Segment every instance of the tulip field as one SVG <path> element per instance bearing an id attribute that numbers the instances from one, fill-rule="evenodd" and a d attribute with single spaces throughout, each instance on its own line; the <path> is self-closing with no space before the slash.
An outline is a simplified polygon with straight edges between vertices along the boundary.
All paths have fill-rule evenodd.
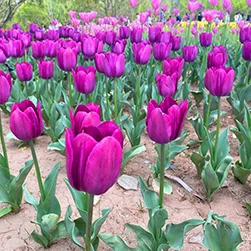
<path id="1" fill-rule="evenodd" d="M 173 16 L 164 21 L 159 19 L 162 13 L 170 13 L 169 7 L 160 0 L 151 0 L 151 9 L 141 12 L 134 21 L 124 17 L 100 17 L 96 11 L 87 12 L 69 11 L 70 22 L 64 25 L 53 19 L 50 28 L 39 27 L 37 23 L 30 23 L 29 30 L 22 30 L 19 24 L 13 24 L 11 28 L 0 30 L 0 244 L 0 251 L 51 250 L 87 250 L 147 251 L 176 250 L 247 251 L 251 250 L 251 53 L 251 22 L 242 20 L 235 22 L 225 21 L 225 16 L 233 10 L 231 0 L 222 0 L 222 7 L 218 0 L 209 0 L 212 9 L 203 9 L 203 4 L 196 0 L 188 0 L 186 20 L 179 21 L 179 9 L 171 10 Z M 139 1 L 129 0 L 132 11 Z M 203 21 L 197 21 L 199 13 L 203 17 Z M 251 1 L 246 0 L 247 7 L 251 6 Z"/>

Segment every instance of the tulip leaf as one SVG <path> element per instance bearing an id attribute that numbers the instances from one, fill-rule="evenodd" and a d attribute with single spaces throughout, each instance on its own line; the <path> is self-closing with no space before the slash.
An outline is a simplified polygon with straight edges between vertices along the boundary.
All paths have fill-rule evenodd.
<path id="1" fill-rule="evenodd" d="M 159 206 L 159 199 L 156 193 L 148 188 L 145 183 L 141 177 L 139 177 L 140 184 L 140 188 L 144 201 L 144 203 L 147 209 L 153 209 Z"/>
<path id="2" fill-rule="evenodd" d="M 249 216 L 251 216 L 251 204 L 247 202 L 245 203 L 246 207 L 246 208 L 248 212 Z"/>
<path id="3" fill-rule="evenodd" d="M 112 250 L 117 251 L 137 251 L 140 249 L 136 248 L 132 248 L 128 246 L 122 238 L 116 235 L 108 234 L 99 234 L 99 238 L 111 248 Z"/>
<path id="4" fill-rule="evenodd" d="M 9 194 L 15 204 L 19 206 L 21 202 L 23 193 L 22 186 L 33 165 L 33 161 L 31 160 L 26 162 L 25 163 L 25 168 L 24 166 L 21 170 L 20 168 L 19 174 L 11 181 L 9 188 Z"/>
<path id="5" fill-rule="evenodd" d="M 123 155 L 122 167 L 122 171 L 123 169 L 128 162 L 134 157 L 147 149 L 145 147 L 144 145 L 137 145 L 133 147 L 126 151 Z"/>
<path id="6" fill-rule="evenodd" d="M 141 227 L 136 225 L 132 225 L 132 224 L 127 223 L 124 225 L 136 235 L 136 238 L 138 242 L 137 248 L 138 246 L 139 250 L 149 251 L 156 250 L 155 246 L 156 246 L 155 240 L 153 235 L 152 234 Z"/>
<path id="7" fill-rule="evenodd" d="M 48 247 L 49 242 L 48 241 L 46 237 L 37 233 L 38 232 L 34 231 L 31 233 L 31 235 L 35 242 L 39 243 L 40 244 L 45 247 Z"/>
<path id="8" fill-rule="evenodd" d="M 206 161 L 204 157 L 198 153 L 194 152 L 193 152 L 191 156 L 191 158 L 192 162 L 195 164 L 197 170 L 197 174 L 200 175 L 201 175 L 201 174 L 203 170 L 205 165 L 205 161 Z"/>
<path id="9" fill-rule="evenodd" d="M 151 233 L 155 236 L 156 239 L 159 237 L 154 235 L 156 234 L 158 235 L 162 230 L 163 225 L 164 226 L 166 221 L 168 218 L 168 214 L 166 210 L 167 209 L 156 207 L 158 208 L 153 209 L 151 213 L 149 222 L 148 223 L 148 228 Z"/>
<path id="10" fill-rule="evenodd" d="M 10 205 L 8 206 L 6 206 L 0 209 L 0 218 L 6 215 L 11 212 L 12 212 L 12 206 Z"/>
<path id="11" fill-rule="evenodd" d="M 24 194 L 26 200 L 29 204 L 34 205 L 32 206 L 36 209 L 34 210 L 37 210 L 38 203 L 34 196 L 29 192 L 27 188 L 27 184 L 23 184 L 23 188 Z"/>
<path id="12" fill-rule="evenodd" d="M 220 186 L 222 186 L 226 179 L 229 172 L 231 166 L 230 165 L 232 161 L 232 157 L 228 156 L 223 159 L 223 160 L 220 164 L 217 170 L 216 169 L 216 173 L 218 177 L 219 183 L 220 181 Z"/>
<path id="13" fill-rule="evenodd" d="M 185 234 L 191 230 L 195 228 L 204 223 L 204 221 L 202 220 L 191 219 L 183 222 L 179 224 L 175 224 L 171 223 L 166 226 L 165 234 L 170 246 L 175 250 L 178 250 L 182 248 L 184 242 Z"/>
<path id="14" fill-rule="evenodd" d="M 206 162 L 206 163 L 201 175 L 202 177 L 203 183 L 206 190 L 207 196 L 209 199 L 215 191 L 220 187 L 220 183 L 219 182 L 218 177 L 215 171 L 212 167 L 210 163 L 211 162 Z"/>
<path id="15" fill-rule="evenodd" d="M 11 176 L 10 173 L 9 169 L 4 166 L 0 164 L 0 183 L 3 188 L 7 191 L 9 189 L 9 185 L 11 181 L 11 179 L 15 178 L 13 177 L 15 176 Z"/>
<path id="16" fill-rule="evenodd" d="M 102 216 L 97 219 L 93 224 L 93 232 L 91 238 L 91 239 L 95 239 L 97 236 L 102 226 L 109 214 L 111 210 L 109 209 L 103 209 L 102 212 Z"/>
<path id="17" fill-rule="evenodd" d="M 79 213 L 86 223 L 87 219 L 88 203 L 88 194 L 84 192 L 78 191 L 73 188 L 72 187 L 67 179 L 64 179 L 64 180 L 70 191 L 74 200 L 76 206 L 79 212 Z"/>
<path id="18" fill-rule="evenodd" d="M 172 186 L 169 182 L 165 180 L 164 183 L 164 192 L 165 194 L 169 194 L 169 196 L 172 192 Z M 153 181 L 152 185 L 155 191 L 156 191 L 157 188 L 159 191 L 160 182 L 159 178 L 155 178 L 154 180 L 153 178 Z"/>
<path id="19" fill-rule="evenodd" d="M 74 222 L 71 218 L 72 212 L 72 210 L 70 206 L 68 206 L 67 209 L 65 216 L 65 227 L 68 235 L 71 241 L 83 250 L 84 250 L 84 248 L 80 242 L 78 241 L 75 231 L 76 231 L 75 227 L 76 227 Z"/>
<path id="20" fill-rule="evenodd" d="M 251 173 L 251 169 L 249 169 L 245 168 L 241 162 L 237 161 L 236 162 L 232 170 L 233 170 L 234 176 L 235 178 L 243 184 L 245 184 L 248 178 Z"/>

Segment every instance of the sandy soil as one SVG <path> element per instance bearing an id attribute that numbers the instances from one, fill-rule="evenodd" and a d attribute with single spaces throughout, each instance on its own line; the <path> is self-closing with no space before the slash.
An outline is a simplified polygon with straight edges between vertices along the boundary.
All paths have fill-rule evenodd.
<path id="1" fill-rule="evenodd" d="M 233 179 L 232 172 L 228 177 L 226 186 L 215 193 L 213 200 L 210 204 L 202 201 L 190 194 L 178 184 L 172 181 L 173 191 L 172 195 L 166 195 L 164 203 L 169 214 L 169 218 L 168 222 L 178 223 L 191 218 L 206 218 L 210 210 L 212 210 L 220 215 L 227 215 L 226 219 L 234 222 L 239 226 L 244 242 L 239 246 L 239 250 L 244 251 L 251 251 L 251 222 L 247 214 L 244 204 L 246 200 L 251 202 L 251 181 L 250 178 L 246 185 L 242 185 Z M 111 208 L 112 210 L 106 222 L 100 232 L 113 233 L 119 234 L 132 246 L 136 245 L 136 241 L 132 238 L 131 233 L 123 227 L 126 222 L 146 226 L 148 219 L 148 215 L 146 210 L 141 208 L 140 203 L 143 202 L 139 189 L 136 191 L 125 191 L 116 184 L 107 193 L 101 196 L 99 203 L 95 206 L 94 213 L 94 217 L 97 217 L 103 208 Z M 35 212 L 32 206 L 27 203 L 23 199 L 21 210 L 17 215 L 11 214 L 0 219 L 0 251 L 14 251 L 45 250 L 33 241 L 29 235 L 36 227 L 31 221 L 35 219 Z M 69 203 L 74 210 L 73 216 L 77 216 L 73 201 L 69 192 L 63 180 L 66 176 L 65 165 L 65 158 L 55 152 L 46 149 L 51 140 L 46 136 L 41 136 L 37 140 L 35 145 L 42 173 L 42 177 L 45 178 L 56 163 L 60 161 L 62 164 L 58 178 L 57 191 L 57 195 L 62 207 L 62 215 L 63 217 Z M 191 148 L 175 158 L 175 168 L 167 170 L 167 173 L 179 177 L 197 192 L 203 198 L 205 194 L 201 179 L 197 176 L 195 167 L 189 158 L 192 152 Z M 141 176 L 145 180 L 151 175 L 150 164 L 154 164 L 156 159 L 156 154 L 154 150 L 154 145 L 149 139 L 145 132 L 143 133 L 142 142 L 146 147 L 146 151 L 132 160 L 125 168 L 124 173 L 137 177 Z M 31 158 L 30 148 L 25 148 L 17 149 L 18 142 L 10 139 L 7 143 L 10 166 L 12 174 L 17 174 L 23 163 Z M 184 246 L 182 250 L 190 251 L 205 250 L 202 245 L 198 244 L 200 241 L 201 228 L 197 228 L 187 235 Z M 49 250 L 55 251 L 72 250 L 81 250 L 65 238 L 54 244 Z M 26 180 L 30 191 L 38 198 L 38 192 L 34 168 Z M 238 159 L 238 143 L 230 131 L 229 136 L 231 146 L 231 150 L 230 154 L 235 160 Z M 227 115 L 223 119 L 222 126 L 226 126 L 233 125 L 231 108 L 225 101 L 223 110 L 227 111 Z M 189 122 L 187 120 L 185 127 L 189 132 L 188 138 L 197 138 Z M 4 116 L 3 121 L 5 134 L 9 133 L 9 120 L 7 116 Z M 99 250 L 110 250 L 102 242 Z M 130 143 L 126 143 L 126 147 Z"/>

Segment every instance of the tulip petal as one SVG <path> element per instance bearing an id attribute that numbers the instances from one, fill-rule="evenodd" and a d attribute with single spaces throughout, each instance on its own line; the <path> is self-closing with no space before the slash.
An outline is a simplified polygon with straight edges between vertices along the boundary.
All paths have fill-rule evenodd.
<path id="1" fill-rule="evenodd" d="M 120 145 L 118 141 L 112 137 L 106 137 L 99 143 L 95 146 L 90 154 L 86 164 L 86 168 L 83 180 L 84 187 L 85 191 L 91 194 L 99 195 L 105 193 L 116 181 L 118 177 L 120 172 L 120 168 L 122 160 L 122 150 Z"/>

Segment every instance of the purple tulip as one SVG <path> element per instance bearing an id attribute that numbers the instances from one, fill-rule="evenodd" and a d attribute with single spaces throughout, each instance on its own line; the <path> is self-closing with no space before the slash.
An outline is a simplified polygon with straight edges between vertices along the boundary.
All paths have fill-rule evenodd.
<path id="1" fill-rule="evenodd" d="M 162 27 L 158 27 L 158 26 L 156 27 L 149 27 L 148 35 L 149 39 L 150 42 L 153 43 L 159 41 L 159 38 L 161 34 L 162 29 L 160 28 Z"/>
<path id="2" fill-rule="evenodd" d="M 158 9 L 159 9 L 161 2 L 161 0 L 151 0 L 151 4 L 154 10 L 155 8 L 155 10 Z"/>
<path id="3" fill-rule="evenodd" d="M 211 52 L 208 53 L 208 55 L 207 68 L 216 67 L 225 66 L 226 62 L 228 57 L 227 50 L 223 45 L 219 46 L 214 46 Z"/>
<path id="4" fill-rule="evenodd" d="M 44 56 L 50 57 L 51 58 L 55 58 L 57 54 L 57 51 L 59 47 L 59 44 L 58 43 L 51 40 L 46 39 L 45 41 L 44 39 Z"/>
<path id="5" fill-rule="evenodd" d="M 31 64 L 27 62 L 22 62 L 20 63 L 16 63 L 16 71 L 18 79 L 22 82 L 30 81 L 32 78 L 33 69 Z"/>
<path id="6" fill-rule="evenodd" d="M 109 45 L 110 46 L 114 44 L 116 37 L 116 32 L 112 31 L 106 31 L 105 36 L 105 43 Z"/>
<path id="7" fill-rule="evenodd" d="M 45 38 L 50 40 L 57 41 L 59 38 L 59 31 L 57 30 L 48 30 L 45 34 L 44 36 Z"/>
<path id="8" fill-rule="evenodd" d="M 81 43 L 82 47 L 82 52 L 85 57 L 89 58 L 93 58 L 98 49 L 98 46 L 100 42 L 98 38 L 90 36 L 83 36 L 82 39 Z"/>
<path id="9" fill-rule="evenodd" d="M 222 5 L 223 9 L 224 9 L 228 12 L 230 13 L 232 10 L 232 1 L 230 0 L 222 0 Z"/>
<path id="10" fill-rule="evenodd" d="M 227 68 L 223 67 L 218 68 L 212 67 L 206 71 L 205 78 L 204 80 L 206 89 L 210 92 L 211 95 L 216 96 L 224 96 L 228 95 L 231 91 L 233 87 L 234 80 L 235 74 L 234 70 L 230 67 Z"/>
<path id="11" fill-rule="evenodd" d="M 88 66 L 90 67 L 86 68 L 82 66 L 78 66 L 75 71 L 72 69 L 73 78 L 75 87 L 77 91 L 84 94 L 88 94 L 92 92 L 94 90 L 96 83 L 96 69 L 92 66 Z"/>
<path id="12" fill-rule="evenodd" d="M 181 37 L 176 36 L 172 36 L 171 43 L 172 41 L 172 51 L 178 51 L 180 49 L 181 43 Z"/>
<path id="13" fill-rule="evenodd" d="M 14 58 L 19 58 L 23 56 L 24 54 L 24 46 L 22 41 L 20 40 L 10 40 L 9 43 L 9 56 L 13 57 Z"/>
<path id="14" fill-rule="evenodd" d="M 162 31 L 159 37 L 159 42 L 171 43 L 172 41 L 172 33 L 171 32 L 167 32 L 163 31 L 163 33 Z"/>
<path id="15" fill-rule="evenodd" d="M 244 42 L 242 49 L 242 55 L 243 59 L 247 61 L 251 61 L 251 42 L 249 41 L 245 41 L 247 42 Z"/>
<path id="16" fill-rule="evenodd" d="M 32 56 L 36 59 L 40 59 L 44 57 L 45 56 L 44 53 L 44 42 L 34 41 L 31 43 L 32 49 Z"/>
<path id="17" fill-rule="evenodd" d="M 117 40 L 111 47 L 111 51 L 114 53 L 118 54 L 118 55 L 122 53 L 124 53 L 125 48 L 127 43 L 126 40 Z"/>
<path id="18" fill-rule="evenodd" d="M 12 82 L 10 73 L 5 74 L 4 72 L 0 70 L 0 103 L 1 105 L 7 102 L 10 96 L 12 88 Z"/>
<path id="19" fill-rule="evenodd" d="M 164 60 L 168 57 L 169 57 L 171 51 L 172 45 L 171 43 L 167 44 L 163 42 L 159 43 L 154 43 L 153 46 L 153 54 L 155 59 L 159 61 L 163 61 Z"/>
<path id="20" fill-rule="evenodd" d="M 217 6 L 219 2 L 219 0 L 208 0 L 211 5 L 213 6 Z"/>
<path id="21" fill-rule="evenodd" d="M 142 65 L 147 64 L 150 59 L 150 58 L 152 54 L 152 50 L 151 45 L 143 43 L 133 43 L 132 48 L 133 52 L 133 56 L 134 60 L 137 64 L 141 64 Z"/>
<path id="22" fill-rule="evenodd" d="M 169 142 L 174 140 L 180 136 L 184 123 L 185 118 L 188 110 L 188 101 L 184 100 L 179 106 L 177 103 L 172 97 L 167 96 L 159 105 L 155 100 L 151 100 L 148 104 L 148 111 L 146 121 L 147 131 L 150 138 L 155 142 L 161 144 L 165 144 Z"/>
<path id="23" fill-rule="evenodd" d="M 73 133 L 75 137 L 79 134 L 83 132 L 88 127 L 97 127 L 100 123 L 100 106 L 94 103 L 90 103 L 85 105 L 81 104 L 77 107 L 75 112 L 74 115 L 71 109 L 70 112 L 71 128 Z"/>
<path id="24" fill-rule="evenodd" d="M 66 168 L 69 181 L 73 188 L 77 190 L 86 192 L 90 194 L 99 195 L 105 193 L 116 181 L 119 175 L 122 161 L 122 153 L 123 135 L 119 127 L 113 121 L 106 121 L 96 127 L 88 127 L 81 133 L 74 137 L 73 131 L 69 129 L 66 132 Z"/>
<path id="25" fill-rule="evenodd" d="M 1 44 L 0 46 L 0 63 L 5 63 L 7 59 L 7 56 L 5 50 L 1 48 Z"/>
<path id="26" fill-rule="evenodd" d="M 29 100 L 25 100 L 20 103 L 21 104 L 15 103 L 14 103 L 11 109 L 10 118 L 10 128 L 13 134 L 19 139 L 24 141 L 28 141 L 34 139 L 42 134 L 44 127 L 44 126 L 42 118 L 42 114 L 40 104 L 40 102 L 38 102 L 37 107 Z"/>
<path id="27" fill-rule="evenodd" d="M 19 34 L 18 37 L 18 39 L 22 41 L 25 48 L 30 47 L 32 39 L 32 37 L 30 33 L 22 33 L 24 34 Z"/>
<path id="28" fill-rule="evenodd" d="M 37 24 L 33 23 L 30 23 L 29 28 L 30 33 L 34 34 L 39 28 Z"/>
<path id="29" fill-rule="evenodd" d="M 105 56 L 104 53 L 100 53 L 96 54 L 94 58 L 95 66 L 98 72 L 105 74 L 104 73 L 104 60 Z"/>
<path id="30" fill-rule="evenodd" d="M 125 39 L 129 38 L 130 34 L 130 28 L 127 26 L 120 26 L 119 31 L 119 35 L 121 39 Z"/>
<path id="31" fill-rule="evenodd" d="M 188 8 L 189 12 L 195 12 L 201 9 L 203 6 L 201 3 L 196 0 L 195 1 L 189 0 L 188 3 Z"/>
<path id="32" fill-rule="evenodd" d="M 240 42 L 243 43 L 247 41 L 251 41 L 251 28 L 250 26 L 246 26 L 248 27 L 242 28 L 240 29 L 239 38 Z"/>
<path id="33" fill-rule="evenodd" d="M 138 0 L 130 0 L 130 6 L 133 8 L 137 6 L 138 2 Z"/>
<path id="34" fill-rule="evenodd" d="M 121 77 L 124 73 L 125 67 L 125 55 L 123 54 L 118 55 L 114 53 L 109 52 L 105 52 L 107 53 L 104 53 L 103 63 L 103 67 L 104 73 L 107 77 L 112 78 L 117 78 Z"/>
<path id="35" fill-rule="evenodd" d="M 172 96 L 176 93 L 177 89 L 178 81 L 178 73 L 176 72 L 175 71 L 172 75 L 168 76 L 164 74 L 161 74 L 157 73 L 156 76 L 156 81 L 158 89 L 159 94 L 164 97 L 168 96 Z"/>
<path id="36" fill-rule="evenodd" d="M 187 45 L 189 46 L 184 46 L 182 49 L 182 54 L 185 61 L 186 62 L 191 62 L 195 61 L 198 53 L 198 49 L 196 45 Z"/>
<path id="37" fill-rule="evenodd" d="M 61 48 L 58 49 L 57 54 L 57 60 L 59 68 L 64 71 L 70 71 L 76 66 L 77 60 L 77 55 L 76 50 L 75 48 L 71 49 L 72 48 L 67 48 L 65 49 L 61 47 Z"/>
<path id="38" fill-rule="evenodd" d="M 169 76 L 176 72 L 178 73 L 178 80 L 181 77 L 182 73 L 182 71 L 184 63 L 184 59 L 180 57 L 175 57 L 177 58 L 169 58 L 165 60 L 164 59 L 163 66 L 163 73 Z"/>
<path id="39" fill-rule="evenodd" d="M 135 43 L 139 43 L 143 40 L 142 39 L 143 30 L 139 28 L 137 28 L 136 27 L 132 29 L 130 33 L 130 40 L 132 44 Z"/>
<path id="40" fill-rule="evenodd" d="M 36 40 L 40 40 L 40 41 L 44 39 L 44 31 L 42 30 L 36 30 L 34 34 L 35 41 Z"/>
<path id="41" fill-rule="evenodd" d="M 201 46 L 204 47 L 209 47 L 212 43 L 212 32 L 204 32 L 202 33 L 201 33 L 199 37 L 200 43 Z"/>
<path id="42" fill-rule="evenodd" d="M 38 66 L 39 74 L 40 78 L 45 79 L 49 79 L 53 78 L 54 72 L 54 62 L 52 60 L 48 61 L 44 61 L 43 59 L 38 62 Z"/>

